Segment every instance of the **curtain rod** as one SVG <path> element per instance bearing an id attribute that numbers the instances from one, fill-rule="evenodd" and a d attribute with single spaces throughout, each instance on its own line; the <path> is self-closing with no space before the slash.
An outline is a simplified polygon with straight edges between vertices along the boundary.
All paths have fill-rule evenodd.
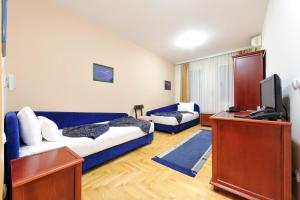
<path id="1" fill-rule="evenodd" d="M 201 60 L 214 57 L 223 55 L 236 52 L 252 48 L 252 46 L 246 46 L 248 47 L 244 47 L 233 50 L 228 51 L 216 54 L 213 54 L 208 56 L 192 59 L 179 62 L 176 62 L 175 65 L 179 65 L 181 64 L 188 63 Z"/>

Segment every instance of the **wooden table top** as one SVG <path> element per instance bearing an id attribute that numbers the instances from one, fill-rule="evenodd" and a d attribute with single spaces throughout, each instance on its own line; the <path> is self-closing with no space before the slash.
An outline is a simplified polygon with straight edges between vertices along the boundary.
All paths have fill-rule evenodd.
<path id="1" fill-rule="evenodd" d="M 260 120 L 248 118 L 238 118 L 233 116 L 236 114 L 240 115 L 249 114 L 250 112 L 245 111 L 230 113 L 231 112 L 222 111 L 210 117 L 211 120 L 226 120 L 235 121 L 239 121 L 262 124 L 285 125 L 291 126 L 291 123 L 282 119 L 276 120 L 278 121 L 266 120 Z"/>
<path id="2" fill-rule="evenodd" d="M 40 153 L 32 155 L 22 157 L 15 159 L 11 161 L 11 170 L 12 184 L 13 188 L 24 184 L 31 181 L 42 177 L 47 175 L 69 167 L 83 162 L 83 158 L 82 158 L 70 149 L 67 147 L 60 147 L 62 148 L 55 149 Z"/>
<path id="3" fill-rule="evenodd" d="M 200 112 L 200 114 L 213 115 L 216 113 L 208 112 Z"/>

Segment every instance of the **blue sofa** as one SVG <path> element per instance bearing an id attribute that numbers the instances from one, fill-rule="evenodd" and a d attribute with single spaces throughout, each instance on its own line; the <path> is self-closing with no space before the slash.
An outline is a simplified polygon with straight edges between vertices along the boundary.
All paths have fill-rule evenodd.
<path id="1" fill-rule="evenodd" d="M 109 121 L 114 119 L 124 117 L 129 115 L 126 113 L 91 113 L 69 112 L 34 112 L 38 116 L 44 116 L 54 121 L 57 125 L 59 129 L 85 124 L 89 124 L 99 122 Z M 17 112 L 8 112 L 5 117 L 4 124 L 5 132 L 7 141 L 4 148 L 5 154 L 5 181 L 9 187 L 11 183 L 10 170 L 10 162 L 11 160 L 19 157 L 19 149 L 22 142 L 19 133 L 19 124 L 17 116 Z M 150 134 L 134 140 L 115 146 L 91 155 L 84 157 L 84 161 L 82 166 L 82 170 L 84 171 L 109 160 L 143 145 L 150 143 L 153 139 L 154 134 L 150 132 Z"/>
<path id="2" fill-rule="evenodd" d="M 155 123 L 155 130 L 157 130 L 172 133 L 177 133 L 181 131 L 196 125 L 199 124 L 199 119 L 194 119 L 194 120 L 184 123 L 176 125 L 167 125 L 163 124 Z M 177 106 L 180 104 L 178 103 L 175 104 L 163 107 L 149 111 L 145 114 L 148 116 L 150 116 L 155 113 L 160 112 L 166 112 L 177 111 Z M 195 104 L 194 107 L 194 111 L 199 113 L 200 115 L 200 109 L 199 105 Z"/>

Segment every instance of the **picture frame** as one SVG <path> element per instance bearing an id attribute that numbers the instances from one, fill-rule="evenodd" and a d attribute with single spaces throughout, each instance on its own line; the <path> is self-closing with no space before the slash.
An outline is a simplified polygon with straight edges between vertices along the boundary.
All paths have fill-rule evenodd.
<path id="1" fill-rule="evenodd" d="M 114 83 L 114 68 L 107 66 L 95 63 L 93 63 L 93 81 L 105 82 L 110 83 Z"/>
<path id="2" fill-rule="evenodd" d="M 2 47 L 1 52 L 2 50 L 2 56 L 5 57 L 6 57 L 6 48 L 7 32 L 7 0 L 1 0 L 2 2 L 2 13 L 1 30 L 1 37 Z"/>
<path id="3" fill-rule="evenodd" d="M 171 81 L 169 81 L 165 80 L 165 90 L 171 90 Z"/>

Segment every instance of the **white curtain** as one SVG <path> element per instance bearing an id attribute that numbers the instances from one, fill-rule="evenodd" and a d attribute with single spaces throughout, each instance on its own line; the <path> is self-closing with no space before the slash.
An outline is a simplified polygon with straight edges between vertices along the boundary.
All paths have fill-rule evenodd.
<path id="1" fill-rule="evenodd" d="M 216 113 L 226 109 L 234 104 L 233 81 L 233 61 L 232 56 L 237 54 L 235 53 L 232 53 L 223 55 L 200 60 L 198 61 L 191 62 L 189 70 L 190 72 L 190 100 L 199 104 L 201 112 L 207 112 Z"/>

